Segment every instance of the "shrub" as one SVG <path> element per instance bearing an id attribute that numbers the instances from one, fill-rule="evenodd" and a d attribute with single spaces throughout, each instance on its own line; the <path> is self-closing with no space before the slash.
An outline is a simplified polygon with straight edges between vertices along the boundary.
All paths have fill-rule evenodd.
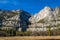
<path id="1" fill-rule="evenodd" d="M 7 33 L 6 37 L 7 36 L 15 36 L 16 34 L 16 30 L 15 29 L 5 28 L 7 29 L 3 29 L 1 30 Z"/>
<path id="2" fill-rule="evenodd" d="M 0 37 L 3 36 L 7 36 L 7 33 L 3 31 L 0 31 Z"/>
<path id="3" fill-rule="evenodd" d="M 16 32 L 16 36 L 30 36 L 31 34 L 31 32 L 29 31 L 22 32 L 18 31 Z"/>

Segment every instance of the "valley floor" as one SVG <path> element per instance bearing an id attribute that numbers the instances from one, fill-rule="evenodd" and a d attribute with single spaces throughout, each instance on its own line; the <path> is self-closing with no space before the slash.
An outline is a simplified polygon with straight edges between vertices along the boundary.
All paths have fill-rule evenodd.
<path id="1" fill-rule="evenodd" d="M 60 36 L 16 36 L 14 37 L 0 37 L 0 40 L 60 40 Z"/>

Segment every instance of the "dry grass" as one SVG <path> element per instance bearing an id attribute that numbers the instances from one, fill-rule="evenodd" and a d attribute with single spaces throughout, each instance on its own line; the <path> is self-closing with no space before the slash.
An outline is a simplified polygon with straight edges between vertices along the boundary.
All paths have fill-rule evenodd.
<path id="1" fill-rule="evenodd" d="M 14 37 L 0 37 L 0 40 L 60 40 L 60 36 L 23 36 L 19 37 L 21 36 L 18 36 Z"/>

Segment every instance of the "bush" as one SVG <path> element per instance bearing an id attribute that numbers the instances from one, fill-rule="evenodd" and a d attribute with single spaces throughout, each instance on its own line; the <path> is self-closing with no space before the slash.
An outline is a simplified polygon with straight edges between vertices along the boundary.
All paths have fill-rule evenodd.
<path id="1" fill-rule="evenodd" d="M 30 36 L 31 34 L 31 32 L 29 31 L 22 32 L 18 31 L 16 32 L 16 36 Z"/>
<path id="2" fill-rule="evenodd" d="M 6 29 L 2 29 L 2 31 L 4 31 L 7 35 L 5 36 L 15 36 L 16 35 L 16 31 L 17 30 L 8 28 Z"/>
<path id="3" fill-rule="evenodd" d="M 7 36 L 7 33 L 3 31 L 0 31 L 0 36 Z"/>

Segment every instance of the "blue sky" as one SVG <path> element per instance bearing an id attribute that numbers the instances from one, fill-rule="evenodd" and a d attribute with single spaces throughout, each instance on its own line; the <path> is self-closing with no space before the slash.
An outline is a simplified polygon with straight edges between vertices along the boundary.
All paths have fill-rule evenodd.
<path id="1" fill-rule="evenodd" d="M 34 14 L 38 12 L 46 6 L 48 6 L 52 8 L 55 8 L 56 6 L 60 6 L 60 0 L 0 0 L 0 9 L 9 10 L 17 9 L 21 9 L 28 12 L 32 14 Z"/>

